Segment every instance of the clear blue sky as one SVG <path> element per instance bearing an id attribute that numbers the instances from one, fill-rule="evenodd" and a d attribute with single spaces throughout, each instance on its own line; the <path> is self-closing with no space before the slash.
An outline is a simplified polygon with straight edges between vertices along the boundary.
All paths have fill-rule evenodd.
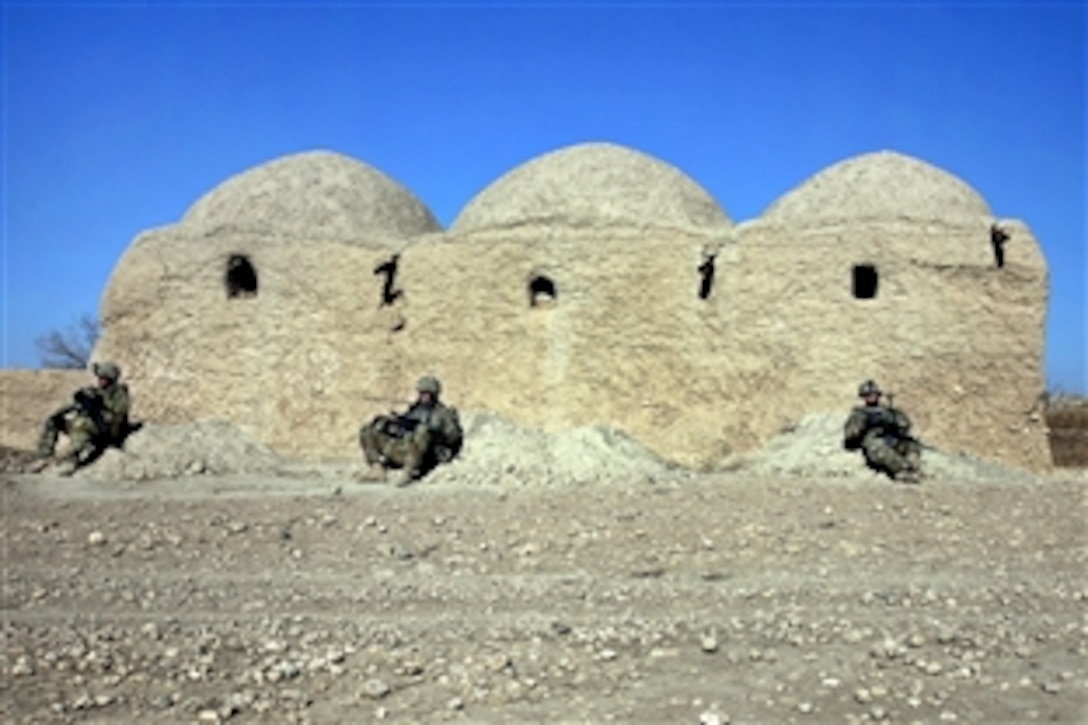
<path id="1" fill-rule="evenodd" d="M 139 231 L 177 221 L 191 203 L 228 176 L 287 153 L 319 148 L 346 152 L 408 186 L 447 226 L 474 194 L 514 166 L 572 142 L 606 140 L 636 148 L 680 168 L 710 192 L 736 222 L 756 217 L 781 194 L 829 165 L 856 154 L 890 148 L 932 162 L 965 180 L 983 195 L 997 216 L 1024 219 L 1039 238 L 1051 272 L 1046 356 L 1049 386 L 1070 392 L 1088 393 L 1086 358 L 1085 8 L 1083 3 L 853 4 L 548 4 L 321 5 L 10 3 L 3 14 L 3 365 L 36 367 L 35 337 L 94 310 L 116 260 Z"/>

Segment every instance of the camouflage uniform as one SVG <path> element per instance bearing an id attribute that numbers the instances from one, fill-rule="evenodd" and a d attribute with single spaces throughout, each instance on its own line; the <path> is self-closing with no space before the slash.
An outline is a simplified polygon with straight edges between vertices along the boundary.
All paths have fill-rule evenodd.
<path id="1" fill-rule="evenodd" d="M 359 440 L 366 460 L 372 469 L 399 468 L 406 473 L 405 481 L 420 478 L 439 464 L 452 460 L 459 453 L 464 437 L 456 409 L 439 403 L 440 384 L 434 377 L 424 377 L 417 384 L 418 392 L 430 394 L 430 401 L 421 400 L 415 403 L 402 415 L 379 415 L 360 429 Z"/>
<path id="2" fill-rule="evenodd" d="M 844 447 L 849 450 L 861 449 L 868 466 L 897 480 L 917 481 L 921 474 L 921 445 L 910 436 L 911 422 L 907 415 L 899 409 L 883 405 L 878 401 L 881 393 L 873 381 L 868 381 L 859 388 L 859 396 L 872 398 L 864 405 L 853 408 L 844 426 Z"/>
<path id="3" fill-rule="evenodd" d="M 61 462 L 64 466 L 61 473 L 70 473 L 108 446 L 122 443 L 129 430 L 130 397 L 128 388 L 125 384 L 118 382 L 121 372 L 117 365 L 108 362 L 94 364 L 93 372 L 105 385 L 85 387 L 76 392 L 73 397 L 73 403 L 63 406 L 47 418 L 43 425 L 37 451 L 44 460 L 53 456 L 59 433 L 67 434 L 69 446 Z"/>

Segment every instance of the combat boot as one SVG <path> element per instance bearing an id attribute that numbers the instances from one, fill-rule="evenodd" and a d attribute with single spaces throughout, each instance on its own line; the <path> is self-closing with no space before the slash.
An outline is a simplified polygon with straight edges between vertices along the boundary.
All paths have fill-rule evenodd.
<path id="1" fill-rule="evenodd" d="M 68 477 L 74 474 L 79 468 L 79 463 L 78 459 L 74 457 L 70 457 L 60 461 L 56 469 L 56 474 L 64 477 Z"/>
<path id="2" fill-rule="evenodd" d="M 47 454 L 32 462 L 27 465 L 27 472 L 36 474 L 44 472 L 48 468 L 56 462 L 51 454 Z"/>
<path id="3" fill-rule="evenodd" d="M 419 478 L 418 472 L 405 468 L 403 468 L 395 473 L 392 479 L 393 485 L 397 487 L 403 487 L 410 484 Z"/>
<path id="4" fill-rule="evenodd" d="M 914 484 L 918 484 L 922 482 L 922 477 L 920 472 L 915 470 L 908 469 L 895 473 L 894 480 L 898 482 Z"/>

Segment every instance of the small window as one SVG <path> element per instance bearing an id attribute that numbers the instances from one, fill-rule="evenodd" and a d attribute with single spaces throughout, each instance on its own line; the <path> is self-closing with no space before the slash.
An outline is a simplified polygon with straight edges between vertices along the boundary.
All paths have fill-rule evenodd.
<path id="1" fill-rule="evenodd" d="M 225 281 L 228 298 L 252 297 L 257 295 L 258 287 L 258 280 L 256 270 L 245 255 L 234 254 L 229 257 L 227 264 Z"/>
<path id="2" fill-rule="evenodd" d="M 878 287 L 878 274 L 876 269 L 873 265 L 865 264 L 853 266 L 853 294 L 856 299 L 871 299 L 877 297 Z"/>
<path id="3" fill-rule="evenodd" d="M 995 261 L 996 268 L 1003 268 L 1005 261 L 1005 245 L 1009 240 L 1010 236 L 1008 232 L 995 224 L 991 226 L 991 244 Z"/>
<path id="4" fill-rule="evenodd" d="M 381 293 L 380 307 L 393 305 L 403 292 L 395 287 L 398 266 L 399 254 L 394 256 L 374 269 L 374 274 L 383 276 L 383 283 Z"/>
<path id="5" fill-rule="evenodd" d="M 699 298 L 705 300 L 710 297 L 713 287 L 715 272 L 715 257 L 712 255 L 707 255 L 702 263 L 698 268 L 700 275 L 700 284 L 698 294 Z"/>
<path id="6" fill-rule="evenodd" d="M 553 305 L 557 297 L 556 289 L 552 280 L 546 276 L 538 275 L 534 275 L 530 280 L 528 290 L 530 307 L 543 307 Z"/>

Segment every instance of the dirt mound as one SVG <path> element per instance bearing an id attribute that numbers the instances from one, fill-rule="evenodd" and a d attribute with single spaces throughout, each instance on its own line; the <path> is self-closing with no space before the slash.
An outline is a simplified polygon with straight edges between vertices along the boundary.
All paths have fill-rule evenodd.
<path id="1" fill-rule="evenodd" d="M 515 487 L 540 485 L 551 486 L 576 485 L 621 480 L 629 483 L 663 474 L 671 466 L 618 428 L 597 425 L 550 433 L 519 426 L 497 414 L 486 412 L 464 414 L 465 445 L 459 457 L 448 465 L 441 466 L 428 477 L 428 481 L 455 484 L 496 484 Z"/>
<path id="2" fill-rule="evenodd" d="M 499 486 L 509 488 L 547 486 L 555 487 L 620 482 L 627 484 L 657 478 L 677 469 L 616 427 L 597 425 L 552 432 L 523 427 L 493 412 L 471 412 L 464 414 L 465 445 L 458 459 L 433 471 L 427 478 L 427 484 Z M 290 473 L 293 465 L 227 422 L 215 419 L 175 425 L 148 425 L 131 436 L 122 451 L 112 449 L 77 475 L 100 481 L 146 480 L 205 474 Z M 758 450 L 726 460 L 720 470 L 746 474 L 881 481 L 886 479 L 866 468 L 860 454 L 842 449 L 843 412 L 826 412 L 807 415 Z M 1023 481 L 1035 479 L 1032 474 L 959 452 L 926 450 L 923 455 L 923 468 L 930 479 L 970 481 Z M 322 468 L 324 477 L 350 475 L 355 463 Z M 294 474 L 317 474 L 305 466 Z"/>
<path id="3" fill-rule="evenodd" d="M 780 434 L 756 451 L 732 458 L 724 463 L 724 469 L 764 475 L 780 474 L 815 477 L 846 477 L 856 479 L 887 480 L 884 476 L 867 469 L 860 453 L 843 449 L 842 441 L 846 414 L 839 412 L 820 412 L 808 415 L 783 430 Z M 928 478 L 968 480 L 1022 480 L 1035 478 L 1032 474 L 962 452 L 952 452 L 928 449 L 922 453 L 923 469 Z"/>
<path id="4" fill-rule="evenodd" d="M 124 450 L 108 449 L 97 461 L 80 471 L 78 475 L 100 481 L 142 480 L 204 474 L 226 474 L 270 472 L 277 469 L 281 460 L 273 451 L 253 439 L 231 424 L 220 420 L 204 420 L 188 423 L 169 425 L 146 424 L 127 439 Z"/>

